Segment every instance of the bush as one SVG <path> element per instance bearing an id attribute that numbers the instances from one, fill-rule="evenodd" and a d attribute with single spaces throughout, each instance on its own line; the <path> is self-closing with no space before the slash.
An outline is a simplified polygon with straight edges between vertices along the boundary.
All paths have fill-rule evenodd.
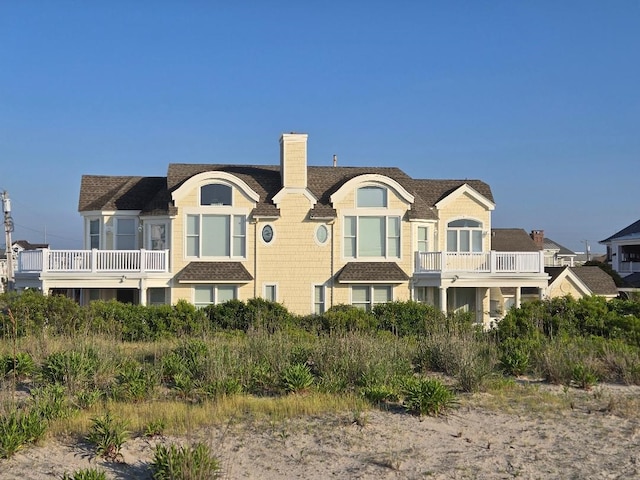
<path id="1" fill-rule="evenodd" d="M 174 443 L 167 446 L 161 444 L 157 445 L 154 453 L 154 457 L 151 466 L 154 480 L 207 480 L 219 478 L 221 474 L 219 461 L 211 452 L 208 446 L 202 443 L 197 443 L 192 446 L 176 446 Z"/>
<path id="2" fill-rule="evenodd" d="M 432 329 L 435 324 L 444 322 L 444 314 L 436 309 L 432 306 L 426 304 L 413 301 L 409 301 L 403 302 L 397 301 L 375 305 L 373 309 L 373 314 L 376 318 L 379 329 L 389 331 L 399 336 L 414 335 L 423 335 Z"/>
<path id="3" fill-rule="evenodd" d="M 73 350 L 65 352 L 56 352 L 49 355 L 45 360 L 41 370 L 41 374 L 44 380 L 55 383 L 59 383 L 68 387 L 70 391 L 74 391 L 79 388 L 87 385 L 93 378 L 98 366 L 98 358 L 96 352 L 90 349 L 85 350 Z"/>
<path id="4" fill-rule="evenodd" d="M 323 329 L 328 332 L 334 334 L 350 332 L 374 332 L 377 328 L 377 322 L 373 314 L 362 309 L 351 305 L 335 305 L 328 310 L 322 317 Z"/>
<path id="5" fill-rule="evenodd" d="M 282 373 L 282 383 L 285 391 L 289 393 L 300 393 L 309 389 L 314 384 L 314 377 L 308 365 L 300 363 L 295 363 L 284 369 Z"/>
<path id="6" fill-rule="evenodd" d="M 121 449 L 128 436 L 128 432 L 126 431 L 124 422 L 120 422 L 114 419 L 108 411 L 104 416 L 96 417 L 91 419 L 92 425 L 86 440 L 95 445 L 96 453 L 100 456 L 108 460 L 117 460 L 121 458 Z"/>
<path id="7" fill-rule="evenodd" d="M 8 458 L 12 456 L 25 445 L 36 442 L 43 437 L 47 426 L 40 415 L 37 411 L 14 411 L 5 416 L 0 417 L 0 458 Z"/>
<path id="8" fill-rule="evenodd" d="M 107 480 L 106 474 L 104 471 L 92 468 L 84 469 L 77 470 L 71 474 L 66 473 L 62 476 L 62 480 Z"/>
<path id="9" fill-rule="evenodd" d="M 409 411 L 420 416 L 424 415 L 437 416 L 445 412 L 454 407 L 457 403 L 454 393 L 437 379 L 429 379 L 410 377 L 405 383 L 403 388 L 404 404 L 405 408 Z"/>

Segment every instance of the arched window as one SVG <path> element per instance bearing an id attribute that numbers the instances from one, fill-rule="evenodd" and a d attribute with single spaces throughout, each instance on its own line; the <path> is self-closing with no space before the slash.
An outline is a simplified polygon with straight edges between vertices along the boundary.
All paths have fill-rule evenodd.
<path id="1" fill-rule="evenodd" d="M 229 185 L 215 183 L 217 184 L 210 184 L 202 186 L 200 190 L 200 205 L 205 206 L 213 205 L 220 206 L 232 206 L 232 189 Z"/>
<path id="2" fill-rule="evenodd" d="M 366 186 L 358 189 L 357 192 L 357 207 L 362 208 L 369 208 L 374 207 L 383 208 L 387 207 L 387 189 L 382 187 L 374 186 Z"/>
<path id="3" fill-rule="evenodd" d="M 452 252 L 482 252 L 482 223 L 471 219 L 460 219 L 448 223 L 447 234 L 447 251 Z"/>

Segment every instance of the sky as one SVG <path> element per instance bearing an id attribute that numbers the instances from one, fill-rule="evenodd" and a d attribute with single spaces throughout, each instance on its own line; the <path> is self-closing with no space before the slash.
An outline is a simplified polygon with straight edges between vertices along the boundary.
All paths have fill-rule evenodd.
<path id="1" fill-rule="evenodd" d="M 491 223 L 494 228 L 543 229 L 547 237 L 575 251 L 605 251 L 599 242 L 640 218 L 637 190 L 640 166 L 640 0 L 594 1 L 366 1 L 284 2 L 275 0 L 226 2 L 210 1 L 132 1 L 0 0 L 0 189 L 9 192 L 15 229 L 12 238 L 49 243 L 52 248 L 82 248 L 82 218 L 77 210 L 81 174 L 164 176 L 170 163 L 278 164 L 281 132 L 308 132 L 308 164 L 329 166 L 335 153 L 339 166 L 396 166 L 415 178 L 480 179 L 490 184 L 496 204 Z"/>

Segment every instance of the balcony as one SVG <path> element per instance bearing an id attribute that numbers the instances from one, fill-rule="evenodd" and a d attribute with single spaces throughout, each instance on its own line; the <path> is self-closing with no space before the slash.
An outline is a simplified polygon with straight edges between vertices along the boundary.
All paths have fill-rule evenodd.
<path id="1" fill-rule="evenodd" d="M 544 273 L 544 252 L 503 252 L 492 251 L 488 252 L 415 252 L 415 273 L 432 273 L 459 272 L 485 274 L 531 274 Z"/>
<path id="2" fill-rule="evenodd" d="M 22 251 L 19 255 L 17 273 L 113 273 L 165 273 L 169 271 L 169 250 L 73 250 L 61 250 L 39 249 Z"/>

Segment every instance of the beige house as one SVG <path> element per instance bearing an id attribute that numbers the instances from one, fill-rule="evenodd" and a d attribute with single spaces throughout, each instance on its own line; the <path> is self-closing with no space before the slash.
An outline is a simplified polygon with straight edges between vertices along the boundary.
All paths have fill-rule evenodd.
<path id="1" fill-rule="evenodd" d="M 544 256 L 540 250 L 492 250 L 491 216 L 495 206 L 489 185 L 479 180 L 432 180 L 411 178 L 398 168 L 308 166 L 306 134 L 291 133 L 280 137 L 280 163 L 271 165 L 170 164 L 166 177 L 82 176 L 79 210 L 84 219 L 84 250 L 38 250 L 21 252 L 16 279 L 17 288 L 36 287 L 44 292 L 65 291 L 78 297 L 82 303 L 97 299 L 114 299 L 144 304 L 175 303 L 182 298 L 199 306 L 230 300 L 261 297 L 283 303 L 291 312 L 316 315 L 337 304 L 351 304 L 367 309 L 380 302 L 411 299 L 428 302 L 445 311 L 473 311 L 478 322 L 490 323 L 491 300 L 497 301 L 501 288 L 546 288 L 548 277 L 544 270 Z"/>

